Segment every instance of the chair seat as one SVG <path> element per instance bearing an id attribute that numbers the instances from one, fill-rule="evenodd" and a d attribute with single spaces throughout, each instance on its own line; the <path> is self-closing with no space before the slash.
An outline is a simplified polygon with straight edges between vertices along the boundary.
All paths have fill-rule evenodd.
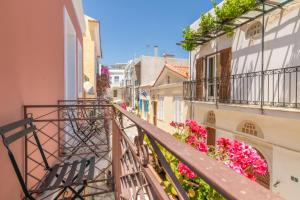
<path id="1" fill-rule="evenodd" d="M 39 192 L 43 192 L 47 190 L 51 190 L 56 189 L 60 187 L 67 187 L 73 185 L 80 185 L 84 184 L 84 181 L 89 181 L 93 180 L 94 176 L 95 162 L 95 157 L 92 157 L 88 159 L 85 158 L 81 160 L 76 160 L 71 163 L 65 163 L 62 165 L 57 164 L 52 167 L 43 182 L 37 190 Z"/>

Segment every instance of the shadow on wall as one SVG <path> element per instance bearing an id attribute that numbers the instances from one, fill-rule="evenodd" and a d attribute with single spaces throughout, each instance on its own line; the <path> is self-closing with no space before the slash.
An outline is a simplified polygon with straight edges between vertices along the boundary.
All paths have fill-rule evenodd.
<path id="1" fill-rule="evenodd" d="M 263 98 L 265 102 L 281 105 L 293 105 L 297 102 L 299 90 L 298 88 L 300 82 L 297 78 L 300 74 L 296 69 L 287 70 L 283 70 L 283 68 L 299 66 L 300 64 L 300 43 L 299 39 L 300 35 L 299 25 L 300 19 L 300 8 L 292 13 L 283 10 L 270 16 L 266 20 L 265 30 L 269 25 L 271 28 L 265 32 L 265 39 L 264 46 L 265 50 L 264 55 L 264 70 L 282 69 L 275 72 L 270 72 L 264 75 L 264 94 Z M 248 77 L 242 76 L 237 79 L 231 80 L 236 82 L 231 85 L 232 90 L 231 93 L 232 99 L 239 100 L 244 100 L 248 102 L 259 102 L 261 98 L 261 74 L 252 72 L 261 72 L 261 52 L 262 48 L 260 38 L 252 44 L 250 40 L 246 41 L 245 37 L 246 31 L 241 28 L 236 34 L 236 38 L 233 42 L 233 51 L 232 74 L 253 73 Z M 269 18 L 275 18 L 277 24 L 271 19 Z"/>

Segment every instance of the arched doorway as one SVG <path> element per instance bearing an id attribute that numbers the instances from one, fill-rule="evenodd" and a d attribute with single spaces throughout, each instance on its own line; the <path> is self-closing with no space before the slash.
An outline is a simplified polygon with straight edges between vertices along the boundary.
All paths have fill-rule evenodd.
<path id="1" fill-rule="evenodd" d="M 239 131 L 249 135 L 261 138 L 264 138 L 264 135 L 261 129 L 255 122 L 251 121 L 243 121 L 245 122 L 240 123 L 237 129 Z M 265 175 L 256 175 L 256 182 L 268 189 L 270 189 L 270 178 L 269 165 L 268 165 L 268 169 Z M 257 148 L 253 147 L 253 146 L 250 141 L 246 141 L 246 143 L 248 143 L 255 149 L 262 159 L 263 159 L 268 163 L 267 160 L 263 154 Z"/>
<path id="2" fill-rule="evenodd" d="M 269 167 L 268 165 L 268 169 L 266 173 L 267 174 L 261 175 L 256 176 L 256 182 L 268 189 L 270 189 L 270 176 Z M 263 155 L 260 151 L 255 148 L 257 152 L 260 156 L 262 158 L 266 161 L 265 157 Z"/>

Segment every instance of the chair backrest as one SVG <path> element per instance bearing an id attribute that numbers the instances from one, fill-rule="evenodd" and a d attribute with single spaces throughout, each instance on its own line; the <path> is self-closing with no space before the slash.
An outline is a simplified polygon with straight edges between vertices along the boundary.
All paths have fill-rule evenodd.
<path id="1" fill-rule="evenodd" d="M 20 139 L 31 133 L 33 134 L 35 141 L 40 153 L 46 168 L 46 169 L 50 169 L 49 165 L 47 161 L 40 142 L 36 133 L 36 128 L 33 124 L 33 119 L 31 118 L 27 118 L 22 120 L 11 123 L 0 127 L 0 134 L 2 138 L 4 146 L 7 148 L 8 153 L 9 157 L 21 186 L 24 193 L 28 198 L 32 199 L 31 195 L 29 193 L 25 182 L 23 178 L 19 167 L 17 163 L 13 153 L 10 148 L 10 144 L 11 144 L 19 139 Z M 22 128 L 24 128 L 22 130 L 18 130 Z"/>

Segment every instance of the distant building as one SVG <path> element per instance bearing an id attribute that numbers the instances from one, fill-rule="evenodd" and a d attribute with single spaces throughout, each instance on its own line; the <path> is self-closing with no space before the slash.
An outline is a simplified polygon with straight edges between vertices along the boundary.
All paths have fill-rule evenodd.
<path id="1" fill-rule="evenodd" d="M 124 80 L 125 74 L 124 75 L 126 65 L 128 64 L 121 63 L 120 64 L 116 64 L 108 66 L 110 75 L 109 77 L 110 81 L 110 89 L 108 93 L 109 97 L 110 97 L 114 100 L 112 101 L 121 101 L 125 98 L 123 98 L 124 95 L 123 90 L 122 88 L 124 84 Z"/>
<path id="2" fill-rule="evenodd" d="M 142 118 L 150 122 L 150 111 L 151 107 L 150 102 L 150 89 L 153 85 L 156 79 L 159 75 L 161 71 L 166 64 L 181 66 L 188 66 L 188 59 L 176 58 L 173 56 L 169 57 L 169 56 L 162 57 L 154 56 L 141 56 L 128 64 L 126 68 L 125 78 L 126 82 L 127 94 L 125 94 L 125 102 L 131 102 L 128 104 L 134 108 L 138 108 Z"/>
<path id="3" fill-rule="evenodd" d="M 151 103 L 150 118 L 149 122 L 168 132 L 173 132 L 173 128 L 169 125 L 171 121 L 182 122 L 188 117 L 188 105 L 183 99 L 183 82 L 189 79 L 189 66 L 178 66 L 166 64 L 155 81 L 152 88 L 150 88 L 151 92 Z"/>

